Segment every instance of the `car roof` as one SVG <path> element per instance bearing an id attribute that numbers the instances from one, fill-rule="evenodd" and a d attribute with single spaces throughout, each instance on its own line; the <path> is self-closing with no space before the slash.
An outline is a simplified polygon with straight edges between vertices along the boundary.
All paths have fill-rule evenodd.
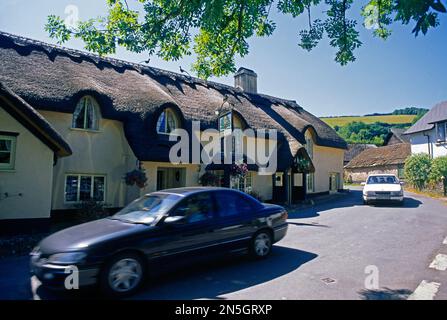
<path id="1" fill-rule="evenodd" d="M 187 196 L 196 193 L 207 191 L 225 191 L 223 190 L 230 191 L 236 191 L 233 189 L 221 187 L 210 187 L 206 186 L 208 187 L 188 187 L 174 188 L 161 190 L 153 192 L 154 194 L 159 193 L 163 193 L 176 194 L 182 196 Z"/>
<path id="2" fill-rule="evenodd" d="M 368 175 L 368 177 L 375 176 L 392 176 L 396 177 L 396 175 L 394 174 L 372 174 Z"/>

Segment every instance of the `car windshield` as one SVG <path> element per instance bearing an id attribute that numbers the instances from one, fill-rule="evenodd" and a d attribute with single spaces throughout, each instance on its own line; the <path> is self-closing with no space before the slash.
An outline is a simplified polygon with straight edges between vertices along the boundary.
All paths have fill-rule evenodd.
<path id="1" fill-rule="evenodd" d="M 168 194 L 158 193 L 144 196 L 132 202 L 114 215 L 110 218 L 125 221 L 133 223 L 140 223 L 149 224 L 153 222 L 158 216 L 164 214 L 177 203 L 181 196 L 173 194 Z"/>
<path id="2" fill-rule="evenodd" d="M 398 184 L 399 182 L 395 176 L 370 176 L 368 179 L 367 184 Z"/>

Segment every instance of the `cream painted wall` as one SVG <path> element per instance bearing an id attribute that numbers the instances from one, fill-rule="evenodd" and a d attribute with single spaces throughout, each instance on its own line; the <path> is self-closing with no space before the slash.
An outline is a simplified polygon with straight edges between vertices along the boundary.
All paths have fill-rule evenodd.
<path id="1" fill-rule="evenodd" d="M 146 175 L 148 179 L 147 185 L 143 190 L 142 188 L 140 194 L 144 194 L 156 191 L 157 183 L 157 168 L 184 168 L 186 173 L 185 174 L 185 186 L 199 186 L 198 180 L 199 178 L 199 171 L 200 165 L 196 164 L 173 164 L 166 162 L 142 162 L 142 165 L 146 172 Z"/>
<path id="2" fill-rule="evenodd" d="M 315 188 L 314 192 L 316 193 L 329 191 L 329 173 L 340 173 L 340 189 L 343 188 L 343 168 L 344 150 L 340 149 L 320 146 L 314 144 L 313 154 L 313 158 L 312 160 L 315 167 Z"/>
<path id="3" fill-rule="evenodd" d="M 9 132 L 20 133 L 17 137 L 16 144 L 15 165 L 14 170 L 8 171 L 0 171 L 0 219 L 46 218 L 50 216 L 51 207 L 53 167 L 53 151 L 49 148 L 12 117 L 2 108 L 0 103 L 0 130 Z M 12 196 L 5 198 L 4 193 L 7 193 Z M 17 196 L 20 192 L 23 196 Z"/>
<path id="4" fill-rule="evenodd" d="M 272 176 L 270 175 L 260 175 L 256 173 L 258 172 L 253 172 L 252 181 L 253 190 L 258 193 L 261 197 L 263 202 L 264 201 L 271 200 L 272 198 L 273 185 Z"/>
<path id="5" fill-rule="evenodd" d="M 100 174 L 106 176 L 106 198 L 105 203 L 113 207 L 122 207 L 139 195 L 139 190 L 136 186 L 128 187 L 124 182 L 123 177 L 126 172 L 135 168 L 137 160 L 129 146 L 124 134 L 123 126 L 120 121 L 105 119 L 101 119 L 99 125 L 99 131 L 88 131 L 71 128 L 72 120 L 72 114 L 48 111 L 40 111 L 43 116 L 49 121 L 71 146 L 73 153 L 71 156 L 59 159 L 54 169 L 52 209 L 68 209 L 74 205 L 64 203 L 65 176 L 69 173 L 90 174 Z"/>

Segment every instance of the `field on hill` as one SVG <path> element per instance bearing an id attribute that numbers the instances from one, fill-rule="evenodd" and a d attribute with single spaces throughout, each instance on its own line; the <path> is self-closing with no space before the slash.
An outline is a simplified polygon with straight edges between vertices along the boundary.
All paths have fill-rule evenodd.
<path id="1" fill-rule="evenodd" d="M 416 116 L 417 115 L 383 115 L 379 116 L 362 116 L 340 117 L 324 117 L 320 118 L 332 127 L 337 125 L 342 126 L 355 121 L 359 122 L 363 122 L 367 124 L 371 123 L 380 122 L 391 124 L 396 124 L 411 123 Z"/>

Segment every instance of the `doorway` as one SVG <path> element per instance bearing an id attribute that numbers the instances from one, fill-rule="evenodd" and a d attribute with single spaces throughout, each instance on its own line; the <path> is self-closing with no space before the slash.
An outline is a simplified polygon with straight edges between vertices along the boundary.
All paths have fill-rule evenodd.
<path id="1" fill-rule="evenodd" d="M 163 168 L 159 167 L 157 170 L 157 180 L 156 184 L 157 188 L 157 192 L 159 190 L 174 188 L 185 187 L 186 183 L 186 168 Z"/>

